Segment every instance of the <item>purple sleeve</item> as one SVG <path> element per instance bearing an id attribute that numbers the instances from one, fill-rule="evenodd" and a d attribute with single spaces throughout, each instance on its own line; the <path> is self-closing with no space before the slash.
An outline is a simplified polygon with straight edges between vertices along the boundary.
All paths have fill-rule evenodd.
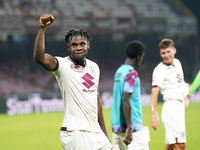
<path id="1" fill-rule="evenodd" d="M 133 93 L 135 88 L 136 82 L 138 78 L 138 73 L 134 70 L 130 70 L 127 74 L 125 78 L 125 81 L 124 88 L 123 92 L 128 93 Z"/>

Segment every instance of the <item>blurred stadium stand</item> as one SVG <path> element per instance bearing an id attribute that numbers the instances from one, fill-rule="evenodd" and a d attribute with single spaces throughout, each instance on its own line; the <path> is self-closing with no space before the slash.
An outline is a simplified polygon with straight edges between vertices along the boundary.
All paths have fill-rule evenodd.
<path id="1" fill-rule="evenodd" d="M 141 40 L 146 46 L 147 50 L 142 64 L 138 71 L 141 77 L 142 89 L 142 93 L 150 93 L 151 83 L 151 77 L 153 69 L 161 60 L 157 46 L 161 39 L 166 37 L 174 39 L 178 52 L 176 56 L 181 60 L 185 74 L 185 81 L 191 83 L 199 67 L 200 57 L 198 27 L 198 16 L 185 4 L 180 0 L 0 0 L 0 43 L 1 47 L 0 54 L 0 97 L 12 94 L 30 94 L 35 92 L 44 93 L 60 93 L 54 76 L 50 73 L 44 70 L 34 62 L 32 56 L 35 37 L 37 32 L 39 16 L 45 13 L 50 13 L 54 15 L 56 19 L 52 25 L 47 29 L 46 40 L 46 51 L 53 55 L 65 56 L 69 54 L 66 48 L 63 37 L 68 29 L 76 26 L 85 28 L 91 33 L 92 39 L 88 57 L 98 63 L 100 67 L 101 73 L 100 86 L 99 84 L 100 91 L 112 90 L 113 77 L 115 71 L 123 62 L 125 58 L 123 49 L 127 43 L 132 40 Z"/>

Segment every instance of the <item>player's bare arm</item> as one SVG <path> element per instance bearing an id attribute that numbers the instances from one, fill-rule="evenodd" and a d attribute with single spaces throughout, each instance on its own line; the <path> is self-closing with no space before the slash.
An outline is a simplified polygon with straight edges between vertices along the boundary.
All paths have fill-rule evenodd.
<path id="1" fill-rule="evenodd" d="M 125 135 L 125 139 L 123 141 L 126 145 L 130 144 L 132 140 L 132 129 L 131 114 L 131 102 L 130 104 L 131 95 L 133 94 L 129 93 L 124 93 L 123 96 L 123 110 L 126 122 L 127 127 L 126 130 Z"/>
<path id="2" fill-rule="evenodd" d="M 154 130 L 157 130 L 157 125 L 159 125 L 159 118 L 156 108 L 157 102 L 159 91 L 160 90 L 159 87 L 152 87 L 151 94 L 151 108 L 152 114 L 151 125 Z"/>
<path id="3" fill-rule="evenodd" d="M 185 83 L 187 86 L 189 90 L 189 94 L 184 98 L 184 106 L 185 108 L 189 106 L 190 98 L 191 88 L 190 84 L 189 84 L 185 82 Z"/>
<path id="4" fill-rule="evenodd" d="M 110 141 L 111 141 L 109 136 L 107 132 L 107 130 L 105 124 L 103 113 L 102 105 L 101 100 L 98 92 L 98 98 L 97 96 L 98 102 L 97 101 L 98 113 L 98 121 L 100 126 L 102 130 L 109 140 Z"/>
<path id="5" fill-rule="evenodd" d="M 41 16 L 39 22 L 39 27 L 35 42 L 34 49 L 33 57 L 34 57 L 35 62 L 42 66 L 42 67 L 48 71 L 52 71 L 55 70 L 56 66 L 56 61 L 54 57 L 50 55 L 45 53 L 45 40 L 44 36 L 46 27 L 52 23 L 53 23 L 54 19 L 54 17 L 50 14 L 45 14 Z"/>

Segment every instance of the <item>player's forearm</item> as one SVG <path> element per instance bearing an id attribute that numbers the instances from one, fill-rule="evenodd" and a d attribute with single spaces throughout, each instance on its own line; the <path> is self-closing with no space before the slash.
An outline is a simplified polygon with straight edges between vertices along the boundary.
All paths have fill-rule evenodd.
<path id="1" fill-rule="evenodd" d="M 42 28 L 40 26 L 36 37 L 34 48 L 34 52 L 33 55 L 34 61 L 40 64 L 41 63 L 44 61 L 44 56 L 45 48 L 44 41 L 45 43 L 44 38 L 44 36 L 45 28 Z"/>
<path id="2" fill-rule="evenodd" d="M 128 128 L 132 129 L 131 114 L 131 107 L 130 100 L 123 100 L 123 110 L 126 122 L 127 128 Z"/>
<path id="3" fill-rule="evenodd" d="M 101 130 L 102 130 L 109 140 L 110 142 L 110 138 L 107 132 L 107 130 L 105 124 L 103 113 L 103 112 L 101 108 L 97 108 L 99 109 L 98 112 L 98 122 L 101 128 Z"/>
<path id="4" fill-rule="evenodd" d="M 106 129 L 104 119 L 102 107 L 101 103 L 98 99 L 98 122 L 103 132 L 106 132 Z"/>
<path id="5" fill-rule="evenodd" d="M 104 133 L 108 138 L 110 140 L 109 136 L 107 132 L 107 130 L 105 124 L 103 113 L 103 110 L 101 100 L 99 94 L 98 95 L 97 99 L 98 97 L 97 107 L 98 105 L 98 122 L 101 128 Z"/>
<path id="6" fill-rule="evenodd" d="M 156 113 L 157 112 L 156 109 L 158 96 L 159 90 L 159 88 L 157 87 L 153 88 L 152 87 L 151 96 L 151 107 L 152 115 Z"/>
<path id="7" fill-rule="evenodd" d="M 108 135 L 107 130 L 105 124 L 103 116 L 103 115 L 102 113 L 102 117 L 98 117 L 98 121 L 102 131 L 104 132 L 107 137 Z"/>
<path id="8" fill-rule="evenodd" d="M 157 98 L 151 96 L 151 112 L 154 113 L 156 112 L 157 100 Z"/>

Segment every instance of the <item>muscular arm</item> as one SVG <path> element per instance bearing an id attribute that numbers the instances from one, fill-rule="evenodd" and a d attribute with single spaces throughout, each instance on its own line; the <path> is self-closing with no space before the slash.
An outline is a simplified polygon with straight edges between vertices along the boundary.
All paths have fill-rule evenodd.
<path id="1" fill-rule="evenodd" d="M 156 110 L 158 96 L 160 88 L 158 87 L 152 87 L 151 94 L 151 106 L 152 116 L 151 125 L 154 130 L 157 130 L 157 125 L 159 125 L 159 117 Z"/>
<path id="2" fill-rule="evenodd" d="M 44 36 L 46 28 L 46 26 L 51 24 L 52 23 L 54 19 L 52 15 L 48 14 L 45 14 L 40 17 L 40 24 L 39 28 L 35 41 L 33 57 L 35 62 L 42 66 L 42 67 L 48 71 L 52 71 L 55 70 L 56 66 L 56 61 L 54 57 L 50 55 L 45 53 L 45 40 Z"/>
<path id="3" fill-rule="evenodd" d="M 101 100 L 99 94 L 98 95 L 98 100 L 97 104 L 98 110 L 98 121 L 102 130 L 105 134 L 109 140 L 110 142 L 109 134 L 108 136 L 107 130 L 105 124 L 103 113 Z"/>
<path id="4" fill-rule="evenodd" d="M 132 140 L 132 129 L 131 114 L 131 105 L 130 101 L 132 93 L 123 93 L 123 110 L 126 122 L 127 127 L 126 130 L 124 142 L 126 144 L 130 144 Z"/>

